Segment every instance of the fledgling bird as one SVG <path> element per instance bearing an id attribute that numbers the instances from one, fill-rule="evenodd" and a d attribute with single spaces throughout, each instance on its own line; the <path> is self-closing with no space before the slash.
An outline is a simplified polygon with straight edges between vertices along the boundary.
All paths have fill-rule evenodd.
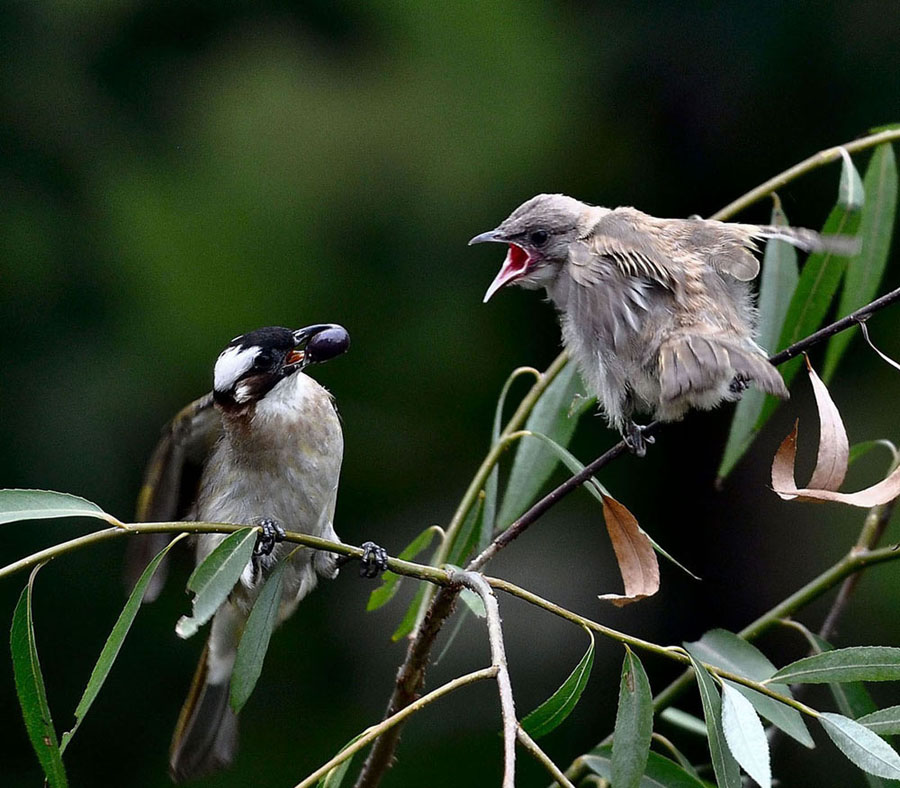
<path id="1" fill-rule="evenodd" d="M 173 508 L 184 495 L 177 478 L 193 455 L 210 451 L 202 466 L 196 499 L 185 520 L 257 525 L 263 528 L 253 557 L 226 602 L 217 611 L 188 696 L 178 720 L 170 752 L 170 775 L 178 782 L 209 774 L 230 764 L 237 745 L 237 719 L 229 704 L 230 680 L 240 636 L 254 602 L 269 571 L 296 546 L 277 543 L 288 529 L 339 542 L 332 524 L 343 452 L 342 430 L 331 394 L 303 371 L 309 364 L 326 361 L 346 351 L 350 337 L 342 326 L 321 323 L 297 330 L 278 327 L 263 328 L 234 338 L 219 356 L 215 365 L 213 394 L 184 410 L 156 451 L 139 507 L 150 513 Z M 338 557 L 330 552 L 302 549 L 295 553 L 285 571 L 278 624 L 292 614 L 300 600 L 315 587 L 318 577 L 333 578 L 338 574 Z M 212 533 L 197 539 L 197 563 L 205 559 L 226 536 Z M 384 551 L 367 542 L 372 551 L 369 561 L 383 567 Z"/>
<path id="2" fill-rule="evenodd" d="M 525 202 L 494 230 L 473 237 L 468 244 L 492 241 L 509 244 L 506 260 L 485 294 L 485 302 L 503 285 L 514 284 L 531 289 L 544 288 L 560 314 L 563 341 L 580 370 L 590 392 L 595 393 L 610 425 L 618 430 L 637 454 L 645 452 L 640 429 L 631 418 L 636 410 L 662 421 L 679 421 L 690 408 L 710 409 L 725 401 L 736 401 L 751 382 L 767 393 L 786 399 L 789 395 L 781 377 L 754 339 L 756 314 L 749 282 L 759 273 L 756 239 L 779 239 L 809 251 L 827 250 L 846 255 L 853 254 L 855 239 L 838 236 L 825 237 L 806 229 L 721 222 L 701 219 L 659 219 L 627 206 L 611 209 L 589 205 L 562 194 L 541 194 Z"/>

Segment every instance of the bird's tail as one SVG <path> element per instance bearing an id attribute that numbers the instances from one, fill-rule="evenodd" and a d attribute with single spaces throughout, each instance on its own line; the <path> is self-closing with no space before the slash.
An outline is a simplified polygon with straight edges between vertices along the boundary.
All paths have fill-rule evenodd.
<path id="1" fill-rule="evenodd" d="M 761 391 L 786 399 L 790 396 L 783 380 L 777 370 L 761 353 L 722 338 L 691 334 L 672 337 L 662 344 L 659 352 L 660 394 L 662 402 L 674 402 L 682 398 L 717 391 L 724 381 L 731 381 L 734 377 L 743 382 L 753 381 Z"/>
<path id="2" fill-rule="evenodd" d="M 853 257 L 860 251 L 860 241 L 858 237 L 843 235 L 824 235 L 809 229 L 785 226 L 767 225 L 757 226 L 753 236 L 760 238 L 784 241 L 807 252 L 822 252 L 834 254 L 843 257 Z"/>
<path id="3" fill-rule="evenodd" d="M 217 649 L 208 642 L 203 651 L 186 700 L 179 715 L 170 749 L 170 775 L 174 782 L 180 783 L 220 771 L 231 764 L 237 749 L 238 729 L 237 715 L 232 711 L 229 701 L 231 670 L 210 669 L 210 654 Z M 216 635 L 215 624 L 210 639 Z"/>

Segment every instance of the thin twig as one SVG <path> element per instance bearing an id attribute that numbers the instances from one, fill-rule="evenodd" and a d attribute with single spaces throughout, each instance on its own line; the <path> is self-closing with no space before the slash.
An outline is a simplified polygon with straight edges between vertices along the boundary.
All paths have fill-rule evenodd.
<path id="1" fill-rule="evenodd" d="M 562 771 L 547 755 L 527 732 L 519 725 L 516 730 L 516 734 L 519 741 L 532 755 L 534 758 L 544 766 L 556 782 L 564 788 L 575 788 Z"/>
<path id="2" fill-rule="evenodd" d="M 503 639 L 503 635 L 499 609 L 495 595 L 483 576 L 474 572 L 456 572 L 452 573 L 452 581 L 466 587 L 478 594 L 485 606 L 487 624 L 493 667 L 497 668 L 496 678 L 499 690 L 504 744 L 504 775 L 502 784 L 503 788 L 515 788 L 515 747 L 517 723 L 514 700 Z"/>
<path id="3" fill-rule="evenodd" d="M 452 680 L 421 697 L 397 713 L 368 728 L 359 737 L 326 763 L 295 786 L 295 788 L 308 788 L 331 770 L 352 756 L 374 739 L 433 701 L 463 686 L 488 678 L 494 678 L 497 674 L 497 668 L 493 666 L 469 673 Z"/>
<path id="4" fill-rule="evenodd" d="M 900 129 L 891 129 L 861 138 L 848 143 L 821 151 L 777 175 L 750 191 L 712 215 L 711 219 L 726 220 L 800 176 L 826 164 L 836 161 L 842 157 L 842 151 L 855 152 L 880 144 L 900 139 Z"/>
<path id="5" fill-rule="evenodd" d="M 893 500 L 869 510 L 864 523 L 860 538 L 857 542 L 855 549 L 860 550 L 868 550 L 876 546 L 880 540 L 890 520 L 898 499 Z M 856 572 L 844 580 L 832 605 L 818 633 L 819 637 L 827 641 L 836 630 L 840 618 L 843 614 L 862 576 L 862 572 Z"/>
<path id="6" fill-rule="evenodd" d="M 95 531 L 55 545 L 0 568 L 0 579 L 78 549 L 110 540 L 125 537 L 137 538 L 140 534 L 169 533 L 174 534 L 187 533 L 231 533 L 249 527 L 230 523 L 178 522 L 164 523 L 131 523 L 116 527 Z M 450 585 L 449 572 L 435 567 L 388 557 L 388 569 L 394 573 L 421 579 L 442 586 Z M 284 540 L 314 549 L 336 553 L 353 558 L 361 558 L 365 553 L 363 548 L 339 542 L 334 542 L 317 537 L 296 532 L 286 532 Z"/>

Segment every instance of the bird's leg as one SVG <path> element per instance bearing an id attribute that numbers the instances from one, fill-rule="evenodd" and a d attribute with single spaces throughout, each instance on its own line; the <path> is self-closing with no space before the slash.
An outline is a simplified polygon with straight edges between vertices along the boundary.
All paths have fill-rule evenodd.
<path id="1" fill-rule="evenodd" d="M 622 434 L 623 439 L 630 451 L 637 457 L 644 457 L 646 453 L 646 446 L 654 443 L 656 439 L 652 436 L 644 436 L 645 427 L 634 422 L 633 420 L 629 419 Z"/>
<path id="2" fill-rule="evenodd" d="M 738 399 L 749 387 L 750 383 L 750 379 L 742 375 L 738 374 L 732 380 L 729 385 L 729 391 L 738 395 Z"/>
<path id="3" fill-rule="evenodd" d="M 366 578 L 375 578 L 387 570 L 388 553 L 385 549 L 370 541 L 366 541 L 361 546 L 364 552 L 360 559 L 360 576 Z M 340 556 L 337 560 L 337 567 L 343 566 L 355 557 L 351 556 Z"/>
<path id="4" fill-rule="evenodd" d="M 257 536 L 257 541 L 252 554 L 252 561 L 254 577 L 258 577 L 260 573 L 260 568 L 261 560 L 271 555 L 274 549 L 276 544 L 284 540 L 286 535 L 283 527 L 275 520 L 268 518 L 263 518 L 258 521 L 258 525 L 261 529 Z"/>

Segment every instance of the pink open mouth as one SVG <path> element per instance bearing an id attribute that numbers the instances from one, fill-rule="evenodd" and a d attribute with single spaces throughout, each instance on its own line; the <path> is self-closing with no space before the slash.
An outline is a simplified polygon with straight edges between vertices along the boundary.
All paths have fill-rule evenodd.
<path id="1" fill-rule="evenodd" d="M 500 270 L 490 285 L 482 301 L 487 302 L 497 290 L 525 274 L 531 260 L 530 256 L 522 247 L 510 242 L 506 257 Z"/>

